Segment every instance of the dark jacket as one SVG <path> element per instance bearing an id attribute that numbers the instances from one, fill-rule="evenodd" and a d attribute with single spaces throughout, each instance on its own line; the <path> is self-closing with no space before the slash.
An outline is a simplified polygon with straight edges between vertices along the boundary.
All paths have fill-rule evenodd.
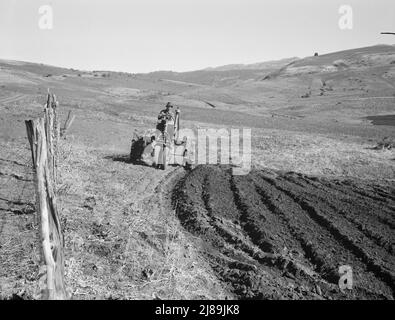
<path id="1" fill-rule="evenodd" d="M 158 120 L 164 120 L 169 121 L 174 120 L 174 116 L 172 112 L 169 109 L 169 111 L 166 109 L 162 109 L 164 110 L 161 110 L 158 116 Z"/>
<path id="2" fill-rule="evenodd" d="M 166 109 L 162 109 L 164 110 L 161 110 L 158 116 L 158 121 L 157 126 L 156 128 L 162 132 L 165 130 L 165 123 L 168 122 L 173 121 L 174 119 L 174 117 L 171 111 Z"/>

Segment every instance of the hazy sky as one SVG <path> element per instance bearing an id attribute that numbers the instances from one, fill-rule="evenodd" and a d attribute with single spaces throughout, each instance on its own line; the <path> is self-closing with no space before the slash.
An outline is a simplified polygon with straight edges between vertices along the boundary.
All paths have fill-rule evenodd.
<path id="1" fill-rule="evenodd" d="M 395 36 L 379 34 L 382 30 L 395 32 L 395 0 L 205 0 L 26 0 L 0 0 L 0 58 L 29 61 L 88 70 L 111 70 L 133 72 L 145 72 L 157 70 L 185 71 L 233 63 L 250 63 L 296 56 L 302 57 L 311 55 L 315 52 L 324 53 L 382 43 L 395 44 Z M 39 8 L 43 5 L 50 5 L 53 9 L 53 30 L 43 30 L 39 29 Z M 341 30 L 338 25 L 340 17 L 339 6 L 350 5 L 353 10 L 353 30 Z"/>

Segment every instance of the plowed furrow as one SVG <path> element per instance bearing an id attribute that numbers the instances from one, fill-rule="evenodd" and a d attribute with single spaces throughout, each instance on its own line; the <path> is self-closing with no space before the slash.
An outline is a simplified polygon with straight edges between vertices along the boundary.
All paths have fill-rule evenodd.
<path id="1" fill-rule="evenodd" d="M 332 182 L 323 180 L 323 184 L 331 189 L 338 190 L 342 192 L 350 195 L 354 199 L 366 203 L 370 202 L 378 206 L 380 205 L 376 202 L 381 202 L 384 206 L 383 210 L 385 213 L 387 218 L 391 218 L 392 225 L 394 225 L 395 209 L 393 201 L 389 198 L 374 196 L 369 192 L 363 190 L 359 187 L 349 182 L 336 181 Z M 366 185 L 363 186 L 367 189 L 370 188 Z"/>
<path id="2" fill-rule="evenodd" d="M 191 173 L 193 179 L 185 179 L 179 183 L 176 211 L 184 227 L 197 236 L 204 240 L 204 253 L 207 258 L 220 279 L 225 282 L 231 284 L 233 291 L 238 297 L 246 299 L 253 298 L 271 298 L 263 292 L 274 290 L 273 281 L 263 283 L 260 287 L 258 284 L 259 274 L 267 274 L 262 269 L 258 262 L 260 255 L 255 253 L 254 247 L 248 244 L 248 240 L 241 234 L 231 228 L 226 228 L 221 218 L 221 212 L 215 210 L 212 204 L 211 184 L 208 176 L 214 172 L 202 172 L 199 170 Z M 270 275 L 269 279 L 277 279 L 279 276 L 278 272 Z M 235 208 L 233 214 L 238 214 L 237 208 Z M 266 271 L 270 272 L 269 267 Z"/>
<path id="3" fill-rule="evenodd" d="M 372 191 L 376 193 L 382 197 L 388 199 L 389 199 L 394 202 L 395 202 L 395 190 L 391 190 L 389 193 L 388 190 L 386 190 L 379 186 L 372 186 Z"/>
<path id="4" fill-rule="evenodd" d="M 360 262 L 360 257 L 337 239 L 338 235 L 331 232 L 318 216 L 316 216 L 311 208 L 307 208 L 303 203 L 299 203 L 275 184 L 278 178 L 275 181 L 271 178 L 263 176 L 262 181 L 260 185 L 264 201 L 269 205 L 270 209 L 286 216 L 290 226 L 294 229 L 305 249 L 309 254 L 309 259 L 315 262 L 318 270 L 326 280 L 335 283 L 339 280 L 338 268 L 342 265 L 351 265 L 355 274 L 358 278 L 358 285 L 363 290 L 369 291 L 373 284 L 375 293 L 384 290 L 386 297 L 392 297 L 392 290 L 387 286 L 388 282 L 381 282 L 371 271 L 365 264 Z"/>
<path id="5" fill-rule="evenodd" d="M 226 177 L 223 171 L 215 169 L 205 176 L 202 187 L 202 198 L 207 214 L 207 221 L 214 229 L 221 240 L 216 240 L 219 241 L 224 240 L 235 248 L 243 251 L 252 257 L 255 256 L 255 252 L 248 238 L 244 235 L 243 230 L 237 222 L 241 219 L 240 214 L 235 204 L 231 190 L 228 177 Z"/>
<path id="6" fill-rule="evenodd" d="M 390 222 L 393 217 L 390 213 L 393 203 L 391 198 L 383 199 L 392 189 L 383 185 L 367 187 L 367 195 L 356 192 L 355 188 L 363 188 L 365 182 L 353 181 L 342 184 L 323 178 L 308 177 L 297 173 L 277 173 L 269 170 L 253 171 L 245 176 L 233 176 L 229 167 L 217 166 L 198 166 L 178 183 L 175 199 L 177 214 L 183 226 L 201 240 L 202 252 L 219 278 L 224 282 L 228 283 L 238 298 L 322 298 L 392 299 L 394 294 L 394 271 L 395 267 L 393 251 L 394 236 L 390 225 L 380 222 L 386 218 Z M 339 292 L 338 282 L 340 278 L 339 267 L 345 265 L 352 266 L 354 287 L 346 293 Z M 318 283 L 322 290 L 314 289 Z"/>
<path id="7" fill-rule="evenodd" d="M 275 245 L 270 239 L 271 234 L 269 224 L 266 216 L 262 214 L 260 201 L 255 193 L 251 192 L 250 188 L 245 189 L 241 183 L 240 186 L 236 180 L 231 180 L 231 188 L 233 192 L 236 205 L 241 214 L 240 221 L 244 231 L 248 234 L 254 244 L 255 244 L 264 252 L 273 253 L 281 251 L 281 245 Z"/>
<path id="8" fill-rule="evenodd" d="M 325 184 L 329 184 L 333 186 L 347 187 L 345 188 L 348 189 L 348 190 L 360 195 L 365 198 L 369 198 L 376 201 L 381 202 L 386 202 L 390 199 L 388 197 L 382 196 L 373 190 L 371 188 L 368 184 L 364 184 L 364 188 L 362 188 L 357 184 L 350 180 L 340 180 L 338 181 L 331 181 L 333 182 L 324 181 Z"/>
<path id="9" fill-rule="evenodd" d="M 367 201 L 371 200 L 372 204 L 378 207 L 382 204 L 381 208 L 383 213 L 388 217 L 386 218 L 390 218 L 393 223 L 395 220 L 395 203 L 391 197 L 387 196 L 379 196 L 379 194 L 372 191 L 370 186 L 366 184 L 362 185 L 363 186 L 356 184 L 339 182 L 335 182 L 334 185 L 339 185 L 347 187 L 350 186 L 349 191 L 358 194 L 363 198 L 367 198 Z M 376 197 L 371 196 L 372 192 L 376 194 Z"/>
<path id="10" fill-rule="evenodd" d="M 271 252 L 278 253 L 289 253 L 292 255 L 297 257 L 309 266 L 311 266 L 308 260 L 304 259 L 304 250 L 300 243 L 295 236 L 283 216 L 273 212 L 262 203 L 260 194 L 256 190 L 253 180 L 247 180 L 243 178 L 233 177 L 231 181 L 231 186 L 234 196 L 237 201 L 239 210 L 243 213 L 244 218 L 243 219 L 247 223 L 251 223 L 252 226 L 256 226 L 261 228 L 266 231 L 262 235 L 266 237 L 266 241 L 271 243 Z M 259 239 L 259 233 L 254 230 L 251 233 L 251 228 L 245 227 L 246 231 L 252 239 Z M 261 240 L 254 240 L 259 244 Z"/>
<path id="11" fill-rule="evenodd" d="M 253 259 L 262 264 L 276 267 L 283 262 L 281 255 L 272 255 L 271 253 L 279 254 L 283 253 L 284 245 L 277 246 L 271 242 L 271 239 L 265 239 L 268 233 L 265 228 L 259 229 L 263 232 L 257 234 L 257 227 L 252 233 L 250 228 L 254 226 L 249 216 L 250 211 L 244 209 L 240 209 L 237 204 L 239 200 L 236 200 L 237 196 L 233 191 L 233 186 L 231 177 L 229 173 L 222 170 L 218 170 L 214 167 L 211 167 L 210 173 L 205 176 L 202 188 L 202 198 L 207 214 L 207 221 L 213 228 L 217 234 L 215 242 L 216 246 L 220 244 L 220 250 L 228 255 L 228 257 L 235 256 L 235 253 L 239 250 L 248 255 L 248 260 Z M 241 258 L 240 253 L 237 253 L 237 259 Z M 262 216 L 262 222 L 266 222 L 265 217 Z M 269 228 L 268 223 L 264 227 Z M 221 243 L 224 239 L 227 243 Z M 259 220 L 261 217 L 254 217 Z M 268 251 L 264 250 L 271 249 Z"/>
<path id="12" fill-rule="evenodd" d="M 377 227 L 385 226 L 392 230 L 391 231 L 392 233 L 395 228 L 395 220 L 392 213 L 391 205 L 386 206 L 381 203 L 379 204 L 365 198 L 359 194 L 353 192 L 347 188 L 334 184 L 327 182 L 320 183 L 316 181 L 306 177 L 301 177 L 301 180 L 314 187 L 321 190 L 325 193 L 336 195 L 342 202 L 347 203 L 352 206 L 363 208 L 369 207 L 373 210 L 361 210 L 360 213 L 361 216 L 367 216 L 367 218 L 372 220 Z"/>
<path id="13" fill-rule="evenodd" d="M 352 259 L 353 262 L 361 259 L 366 266 L 366 270 L 374 273 L 377 278 L 381 280 L 392 290 L 392 295 L 395 288 L 395 279 L 393 271 L 394 269 L 394 264 L 393 259 L 386 259 L 382 252 L 379 252 L 379 256 L 375 255 L 374 258 L 368 251 L 374 252 L 379 249 L 376 247 L 371 247 L 370 241 L 361 235 L 357 235 L 351 230 L 343 225 L 341 225 L 334 215 L 328 215 L 328 212 L 320 210 L 316 203 L 302 196 L 297 194 L 283 183 L 267 178 L 263 178 L 268 182 L 274 186 L 280 191 L 284 193 L 291 198 L 303 208 L 315 222 L 323 228 L 327 229 L 336 241 L 346 249 L 355 255 L 356 259 Z"/>
<path id="14" fill-rule="evenodd" d="M 297 191 L 296 195 L 305 195 L 321 205 L 325 205 L 329 212 L 335 215 L 336 219 L 340 220 L 344 218 L 346 223 L 348 222 L 353 224 L 359 232 L 363 233 L 367 238 L 372 240 L 377 245 L 379 250 L 383 247 L 389 254 L 393 255 L 395 250 L 395 245 L 394 232 L 388 225 L 382 224 L 378 224 L 373 213 L 375 209 L 370 206 L 362 206 L 351 202 L 349 198 L 347 199 L 338 196 L 337 191 L 335 194 L 329 190 L 322 191 L 322 189 L 305 184 L 299 180 L 296 182 L 294 177 L 285 176 L 284 178 L 279 178 L 278 180 L 293 184 L 292 190 Z M 367 212 L 371 214 L 363 214 Z"/>
<path id="15" fill-rule="evenodd" d="M 184 227 L 189 231 L 196 234 L 201 234 L 205 239 L 204 235 L 210 236 L 208 234 L 213 232 L 212 227 L 208 222 L 206 217 L 207 213 L 205 209 L 205 205 L 201 196 L 203 183 L 204 183 L 205 175 L 201 175 L 197 174 L 197 169 L 191 173 L 190 176 L 180 181 L 176 193 L 177 195 L 176 204 L 175 204 L 177 213 Z"/>
<path id="16" fill-rule="evenodd" d="M 341 264 L 346 264 L 354 259 L 353 257 L 336 243 L 332 236 L 324 229 L 317 225 L 299 205 L 296 205 L 292 199 L 272 186 L 261 182 L 257 187 L 262 198 L 262 201 L 269 210 L 278 216 L 282 216 L 288 225 L 291 232 L 300 243 L 305 253 L 305 257 L 313 263 L 316 269 L 325 280 L 336 284 L 339 278 L 337 267 Z M 325 250 L 325 244 L 330 244 L 334 247 L 338 254 L 336 259 Z"/>
<path id="17" fill-rule="evenodd" d="M 194 179 L 187 179 L 182 182 L 178 194 L 178 204 L 176 210 L 179 217 L 184 227 L 189 231 L 206 241 L 212 250 L 220 252 L 236 261 L 248 263 L 254 262 L 254 251 L 252 247 L 248 245 L 248 242 L 243 235 L 238 232 L 236 228 L 230 228 L 225 225 L 212 209 L 210 204 L 211 200 L 207 195 L 206 191 L 208 178 L 207 173 L 197 171 L 194 175 Z"/>

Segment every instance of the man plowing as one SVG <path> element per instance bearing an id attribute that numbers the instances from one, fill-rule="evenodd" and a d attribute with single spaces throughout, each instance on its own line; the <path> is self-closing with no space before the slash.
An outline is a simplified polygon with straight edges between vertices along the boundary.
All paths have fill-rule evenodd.
<path id="1" fill-rule="evenodd" d="M 191 162 L 188 158 L 187 145 L 187 138 L 183 137 L 182 141 L 179 141 L 179 109 L 176 110 L 175 114 L 172 113 L 173 106 L 169 101 L 163 110 L 160 111 L 157 122 L 155 135 L 146 135 L 140 136 L 136 135 L 132 140 L 132 144 L 130 156 L 131 161 L 141 160 L 146 164 L 166 169 L 168 164 L 179 165 L 190 167 Z"/>
<path id="2" fill-rule="evenodd" d="M 168 102 L 165 107 L 165 109 L 161 110 L 158 116 L 157 127 L 157 129 L 161 131 L 162 132 L 164 131 L 166 123 L 172 121 L 174 121 L 174 117 L 171 111 L 171 110 L 173 107 L 173 105 L 169 102 Z"/>

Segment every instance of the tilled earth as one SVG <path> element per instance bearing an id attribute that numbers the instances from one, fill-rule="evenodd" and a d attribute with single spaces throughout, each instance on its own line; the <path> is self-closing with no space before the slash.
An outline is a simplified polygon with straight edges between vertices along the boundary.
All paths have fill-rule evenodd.
<path id="1" fill-rule="evenodd" d="M 204 254 L 219 278 L 230 287 L 237 298 L 246 299 L 393 299 L 395 283 L 394 235 L 395 217 L 395 187 L 390 184 L 381 184 L 359 180 L 338 180 L 309 176 L 292 172 L 276 172 L 268 170 L 251 171 L 247 176 L 232 175 L 230 167 L 216 166 L 199 166 L 180 181 L 173 193 L 173 202 L 178 216 L 185 228 L 203 241 Z M 353 281 L 351 290 L 339 290 L 339 266 L 347 265 L 352 268 Z"/>

